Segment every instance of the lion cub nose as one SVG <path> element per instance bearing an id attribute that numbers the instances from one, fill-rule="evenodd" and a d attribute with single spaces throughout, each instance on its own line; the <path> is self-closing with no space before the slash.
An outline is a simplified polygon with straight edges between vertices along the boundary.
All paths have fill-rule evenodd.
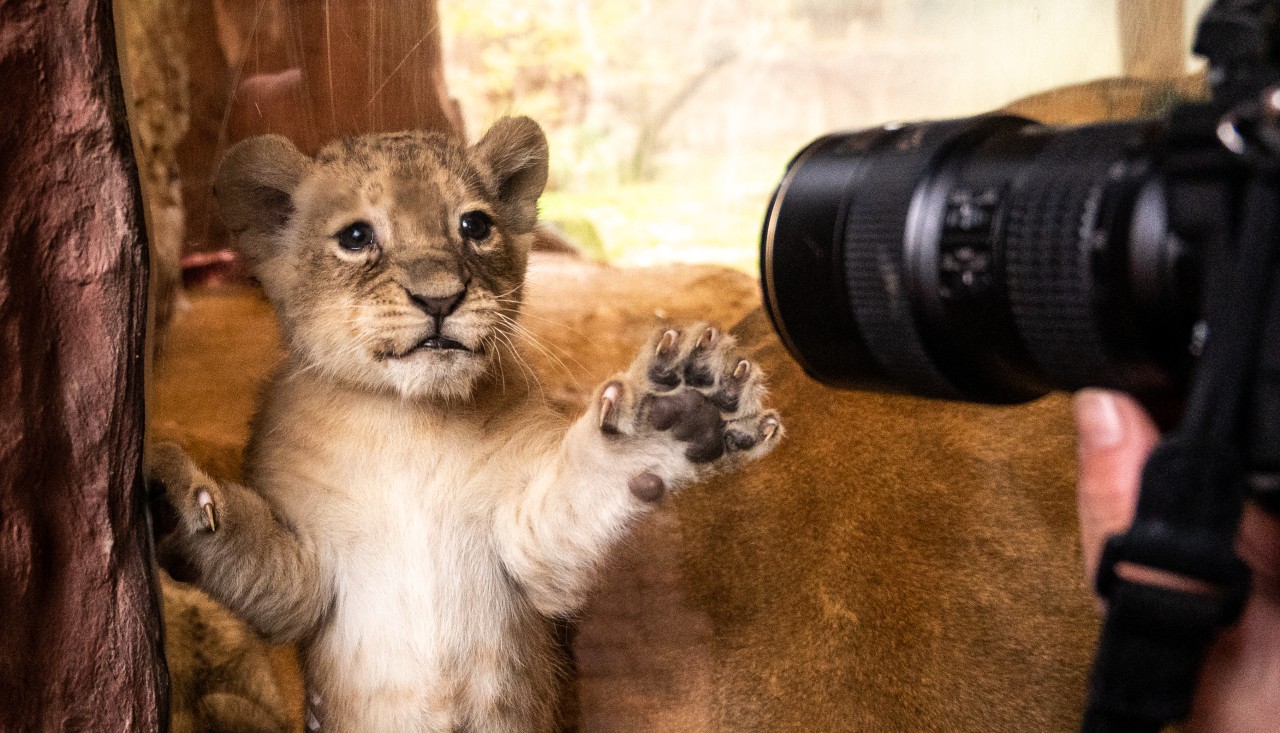
<path id="1" fill-rule="evenodd" d="M 465 287 L 453 293 L 440 297 L 433 297 L 406 291 L 413 303 L 428 315 L 434 318 L 442 318 L 453 313 L 465 297 L 466 291 Z"/>

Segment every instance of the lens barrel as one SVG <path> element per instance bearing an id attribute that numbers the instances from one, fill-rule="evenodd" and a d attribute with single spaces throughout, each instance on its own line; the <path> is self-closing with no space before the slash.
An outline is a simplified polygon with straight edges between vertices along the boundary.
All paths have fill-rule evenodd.
<path id="1" fill-rule="evenodd" d="M 1199 269 L 1194 253 L 1171 233 L 1159 165 L 1160 124 L 1138 121 L 1055 129 L 1014 116 L 994 115 L 957 120 L 892 126 L 822 137 L 797 154 L 771 200 L 762 236 L 761 267 L 766 308 L 789 351 L 811 376 L 833 386 L 884 390 L 993 403 L 1023 402 L 1052 390 L 1095 385 L 1126 389 L 1155 400 L 1179 392 L 1189 370 L 1191 331 L 1197 316 Z"/>

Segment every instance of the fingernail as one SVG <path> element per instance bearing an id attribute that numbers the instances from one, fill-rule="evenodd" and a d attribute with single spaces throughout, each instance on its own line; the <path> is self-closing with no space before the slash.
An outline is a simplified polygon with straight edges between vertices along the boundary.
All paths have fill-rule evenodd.
<path id="1" fill-rule="evenodd" d="M 1115 396 L 1107 391 L 1094 389 L 1086 389 L 1078 392 L 1074 399 L 1074 410 L 1079 442 L 1084 447 L 1096 449 L 1112 448 L 1120 444 L 1124 437 L 1124 430 Z"/>

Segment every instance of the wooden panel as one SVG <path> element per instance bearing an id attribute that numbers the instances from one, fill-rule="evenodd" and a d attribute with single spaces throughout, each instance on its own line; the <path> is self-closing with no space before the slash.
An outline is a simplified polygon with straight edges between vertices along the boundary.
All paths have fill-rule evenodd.
<path id="1" fill-rule="evenodd" d="M 0 85 L 7 101 L 0 122 L 0 620 L 0 731 L 158 731 L 167 701 L 157 605 L 152 592 L 139 473 L 142 421 L 142 365 L 146 266 L 136 174 L 124 118 L 109 0 L 68 0 L 56 3 L 0 2 Z"/>
<path id="2" fill-rule="evenodd" d="M 1184 39 L 1184 9 L 1182 0 L 1121 0 L 1118 4 L 1121 49 L 1124 75 L 1128 77 L 1157 80 L 1169 80 L 1179 78 L 1185 74 L 1190 39 Z"/>

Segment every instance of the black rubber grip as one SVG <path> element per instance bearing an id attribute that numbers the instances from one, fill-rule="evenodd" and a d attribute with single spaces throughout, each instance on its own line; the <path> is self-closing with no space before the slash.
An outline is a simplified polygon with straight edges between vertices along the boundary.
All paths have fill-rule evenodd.
<path id="1" fill-rule="evenodd" d="M 1007 223 L 1007 281 L 1011 311 L 1028 351 L 1055 385 L 1073 389 L 1097 382 L 1099 376 L 1114 372 L 1096 305 L 1095 248 L 1115 246 L 1108 232 L 1098 229 L 1102 194 L 1112 175 L 1122 169 L 1133 131 L 1116 127 L 1112 136 L 1101 135 L 1098 129 L 1062 132 L 1038 155 L 1024 180 L 1030 182 L 1016 189 L 1011 199 Z"/>
<path id="2" fill-rule="evenodd" d="M 874 177 L 852 197 L 846 217 L 844 264 L 850 299 L 862 337 L 885 371 L 902 383 L 912 384 L 912 392 L 938 397 L 959 398 L 960 394 L 939 369 L 925 346 L 913 309 L 905 243 L 909 212 L 918 186 L 923 182 L 940 147 L 965 120 L 908 127 L 880 151 Z"/>

